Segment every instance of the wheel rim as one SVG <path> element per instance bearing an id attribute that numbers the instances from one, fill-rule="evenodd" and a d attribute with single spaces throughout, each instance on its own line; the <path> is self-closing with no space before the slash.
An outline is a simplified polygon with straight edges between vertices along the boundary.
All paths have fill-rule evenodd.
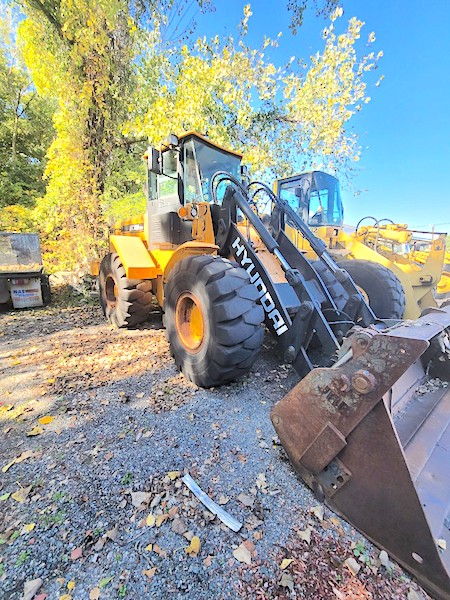
<path id="1" fill-rule="evenodd" d="M 356 286 L 358 290 L 361 294 L 365 300 L 367 304 L 371 305 L 370 304 L 369 297 L 367 293 L 361 286 L 357 285 Z"/>
<path id="2" fill-rule="evenodd" d="M 175 314 L 175 318 L 177 331 L 182 344 L 190 353 L 196 353 L 200 351 L 204 340 L 204 320 L 199 301 L 193 294 L 186 292 L 180 296 L 177 302 Z"/>
<path id="3" fill-rule="evenodd" d="M 116 306 L 117 300 L 118 290 L 116 282 L 114 278 L 110 275 L 108 275 L 105 282 L 105 290 L 106 300 L 109 307 L 113 308 Z"/>

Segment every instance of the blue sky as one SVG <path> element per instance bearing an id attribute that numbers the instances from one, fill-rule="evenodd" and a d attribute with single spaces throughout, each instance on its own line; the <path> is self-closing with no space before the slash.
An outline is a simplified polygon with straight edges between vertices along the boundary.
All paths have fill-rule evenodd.
<path id="1" fill-rule="evenodd" d="M 346 223 L 353 224 L 366 215 L 406 222 L 412 227 L 427 229 L 434 224 L 437 231 L 450 231 L 450 192 L 448 183 L 450 172 L 450 0 L 381 0 L 375 1 L 343 0 L 345 21 L 354 16 L 364 21 L 363 38 L 374 30 L 377 40 L 373 48 L 384 52 L 377 74 L 385 77 L 380 87 L 370 90 L 372 101 L 350 121 L 357 134 L 364 152 L 358 165 L 360 170 L 354 181 L 355 188 L 363 192 L 357 197 L 344 189 Z M 264 36 L 275 37 L 281 31 L 280 47 L 273 51 L 272 60 L 279 65 L 292 55 L 307 58 L 324 47 L 319 34 L 327 22 L 308 12 L 304 25 L 295 37 L 290 34 L 286 0 L 255 0 L 251 3 L 253 15 L 250 21 L 249 42 L 257 47 Z M 236 0 L 215 0 L 216 12 L 197 16 L 198 33 L 204 35 L 235 33 L 246 1 Z"/>

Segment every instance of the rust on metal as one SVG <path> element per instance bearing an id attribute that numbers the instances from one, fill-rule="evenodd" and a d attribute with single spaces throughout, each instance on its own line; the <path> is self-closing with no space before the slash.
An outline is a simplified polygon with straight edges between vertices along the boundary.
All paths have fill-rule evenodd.
<path id="1" fill-rule="evenodd" d="M 427 365 L 438 346 L 444 358 L 444 370 L 450 378 L 450 368 L 447 333 L 450 323 L 450 307 L 430 311 L 414 323 L 407 322 L 381 332 L 374 329 L 358 330 L 351 336 L 351 353 L 336 363 L 336 367 L 314 369 L 274 407 L 271 418 L 281 442 L 299 475 L 334 511 L 341 515 L 411 572 L 431 595 L 440 600 L 450 600 L 450 391 L 441 386 L 422 396 L 413 395 L 414 381 L 419 381 L 425 376 L 419 358 Z"/>

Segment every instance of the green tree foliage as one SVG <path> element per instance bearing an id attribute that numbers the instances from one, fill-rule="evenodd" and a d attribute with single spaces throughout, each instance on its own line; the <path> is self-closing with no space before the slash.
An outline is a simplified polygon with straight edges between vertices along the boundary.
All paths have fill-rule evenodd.
<path id="1" fill-rule="evenodd" d="M 14 42 L 14 29 L 10 18 L 0 19 L 0 206 L 1 210 L 0 229 L 21 230 L 33 228 L 31 210 L 37 197 L 41 196 L 45 191 L 45 185 L 42 179 L 45 165 L 45 155 L 54 133 L 51 117 L 53 108 L 51 104 L 38 97 L 27 69 L 20 59 L 20 55 Z"/>

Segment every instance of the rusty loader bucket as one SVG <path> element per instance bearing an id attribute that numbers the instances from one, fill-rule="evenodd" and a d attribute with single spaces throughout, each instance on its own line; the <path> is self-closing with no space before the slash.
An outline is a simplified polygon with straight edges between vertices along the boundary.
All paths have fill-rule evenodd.
<path id="1" fill-rule="evenodd" d="M 433 309 L 413 323 L 407 322 L 381 332 L 369 328 L 358 330 L 348 338 L 351 348 L 332 368 L 315 368 L 273 408 L 271 418 L 280 440 L 295 468 L 302 478 L 331 509 L 342 516 L 378 546 L 386 551 L 416 577 L 422 586 L 436 599 L 450 599 L 450 387 L 422 384 L 419 390 L 434 389 L 421 395 L 414 392 L 417 383 L 425 379 L 424 368 L 450 381 L 450 353 L 446 331 L 450 324 L 450 306 L 443 309 Z"/>

